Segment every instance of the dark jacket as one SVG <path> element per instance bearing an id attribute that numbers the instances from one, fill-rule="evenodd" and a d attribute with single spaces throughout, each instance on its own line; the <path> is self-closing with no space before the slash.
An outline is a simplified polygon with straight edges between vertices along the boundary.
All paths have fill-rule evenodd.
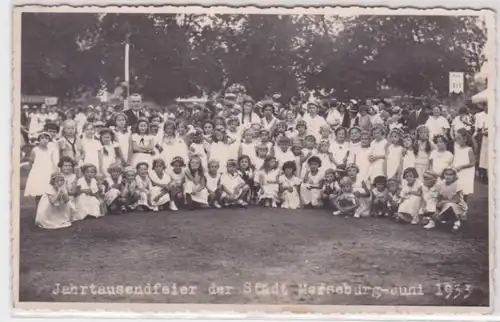
<path id="1" fill-rule="evenodd" d="M 415 130 L 417 127 L 426 123 L 429 117 L 429 115 L 426 109 L 422 108 L 417 118 L 416 113 L 418 112 L 415 110 L 411 112 L 409 117 L 408 124 L 408 128 L 411 130 Z"/>
<path id="2" fill-rule="evenodd" d="M 127 124 L 133 127 L 137 124 L 138 118 L 136 115 L 134 110 L 130 109 L 123 111 L 123 113 L 127 116 Z M 139 113 L 139 117 L 146 117 L 146 116 L 143 110 L 140 110 Z"/>

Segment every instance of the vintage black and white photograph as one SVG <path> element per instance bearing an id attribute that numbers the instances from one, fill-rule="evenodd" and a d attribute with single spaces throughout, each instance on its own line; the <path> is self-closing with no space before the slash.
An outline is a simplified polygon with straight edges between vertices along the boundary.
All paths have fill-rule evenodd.
<path id="1" fill-rule="evenodd" d="M 13 170 L 14 304 L 86 303 L 90 309 L 103 304 L 126 304 L 122 309 L 133 310 L 135 304 L 195 304 L 256 305 L 308 306 L 332 306 L 332 313 L 346 307 L 459 308 L 466 313 L 491 307 L 493 185 L 494 87 L 495 74 L 494 13 L 486 10 L 397 10 L 378 8 L 286 8 L 100 7 L 32 7 L 14 7 L 14 41 Z"/>

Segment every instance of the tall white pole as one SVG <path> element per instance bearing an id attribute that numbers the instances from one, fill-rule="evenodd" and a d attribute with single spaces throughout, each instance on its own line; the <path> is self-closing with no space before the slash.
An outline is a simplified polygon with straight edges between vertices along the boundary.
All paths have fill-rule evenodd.
<path id="1" fill-rule="evenodd" d="M 130 93 L 130 82 L 129 63 L 129 57 L 130 45 L 127 37 L 126 43 L 125 46 L 125 57 L 124 61 L 125 67 L 124 65 L 125 73 L 125 80 L 127 88 L 126 95 L 126 97 L 124 101 L 124 109 L 128 109 L 128 101 Z"/>

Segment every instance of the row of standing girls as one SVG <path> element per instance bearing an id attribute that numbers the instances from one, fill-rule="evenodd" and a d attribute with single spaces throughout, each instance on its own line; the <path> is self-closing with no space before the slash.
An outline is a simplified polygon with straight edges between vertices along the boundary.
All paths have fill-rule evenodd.
<path id="1" fill-rule="evenodd" d="M 346 129 L 342 127 L 332 128 L 318 121 L 312 105 L 305 117 L 284 121 L 258 122 L 242 125 L 237 118 L 205 120 L 198 129 L 184 121 L 165 120 L 156 115 L 146 119 L 140 119 L 132 129 L 127 124 L 127 116 L 120 112 L 114 116 L 114 128 L 106 128 L 100 123 L 86 123 L 79 134 L 75 121 L 69 120 L 64 122 L 61 130 L 48 124 L 38 138 L 38 145 L 33 149 L 30 162 L 31 168 L 25 191 L 25 196 L 34 196 L 38 203 L 37 223 L 46 228 L 62 226 L 87 216 L 100 217 L 107 213 L 168 209 L 176 211 L 178 207 L 220 207 L 232 205 L 245 206 L 256 202 L 264 206 L 294 209 L 305 207 L 327 207 L 335 214 L 347 214 L 356 217 L 395 213 L 398 220 L 407 220 L 414 224 L 425 221 L 428 228 L 438 221 L 425 208 L 428 198 L 421 180 L 431 177 L 435 178 L 435 190 L 448 182 L 455 187 L 458 208 L 454 210 L 454 229 L 459 229 L 461 220 L 466 219 L 466 197 L 473 193 L 474 157 L 470 142 L 470 134 L 464 129 L 458 129 L 451 145 L 447 136 L 436 133 L 431 139 L 427 126 L 420 126 L 414 136 L 393 127 L 387 134 L 385 126 L 375 126 L 367 131 L 356 126 Z M 67 217 L 58 224 L 44 223 L 51 205 L 66 209 Z M 390 187 L 395 201 L 387 209 L 381 206 L 391 195 L 382 186 Z M 453 170 L 456 179 L 451 183 L 444 174 Z M 59 185 L 63 176 L 65 184 Z M 433 190 L 432 195 L 440 194 Z"/>

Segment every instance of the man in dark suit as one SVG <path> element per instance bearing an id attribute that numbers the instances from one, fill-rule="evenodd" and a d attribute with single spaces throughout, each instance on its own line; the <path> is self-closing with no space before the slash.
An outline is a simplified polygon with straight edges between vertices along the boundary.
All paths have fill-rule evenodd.
<path id="1" fill-rule="evenodd" d="M 429 115 L 427 111 L 423 106 L 422 102 L 417 102 L 416 105 L 416 109 L 410 113 L 409 119 L 408 122 L 408 127 L 410 131 L 415 130 L 417 127 L 426 123 L 429 117 Z"/>
<path id="2" fill-rule="evenodd" d="M 129 96 L 129 109 L 125 110 L 124 112 L 127 116 L 127 123 L 134 128 L 137 123 L 138 119 L 142 117 L 146 117 L 146 114 L 142 106 L 142 96 L 136 93 Z"/>

